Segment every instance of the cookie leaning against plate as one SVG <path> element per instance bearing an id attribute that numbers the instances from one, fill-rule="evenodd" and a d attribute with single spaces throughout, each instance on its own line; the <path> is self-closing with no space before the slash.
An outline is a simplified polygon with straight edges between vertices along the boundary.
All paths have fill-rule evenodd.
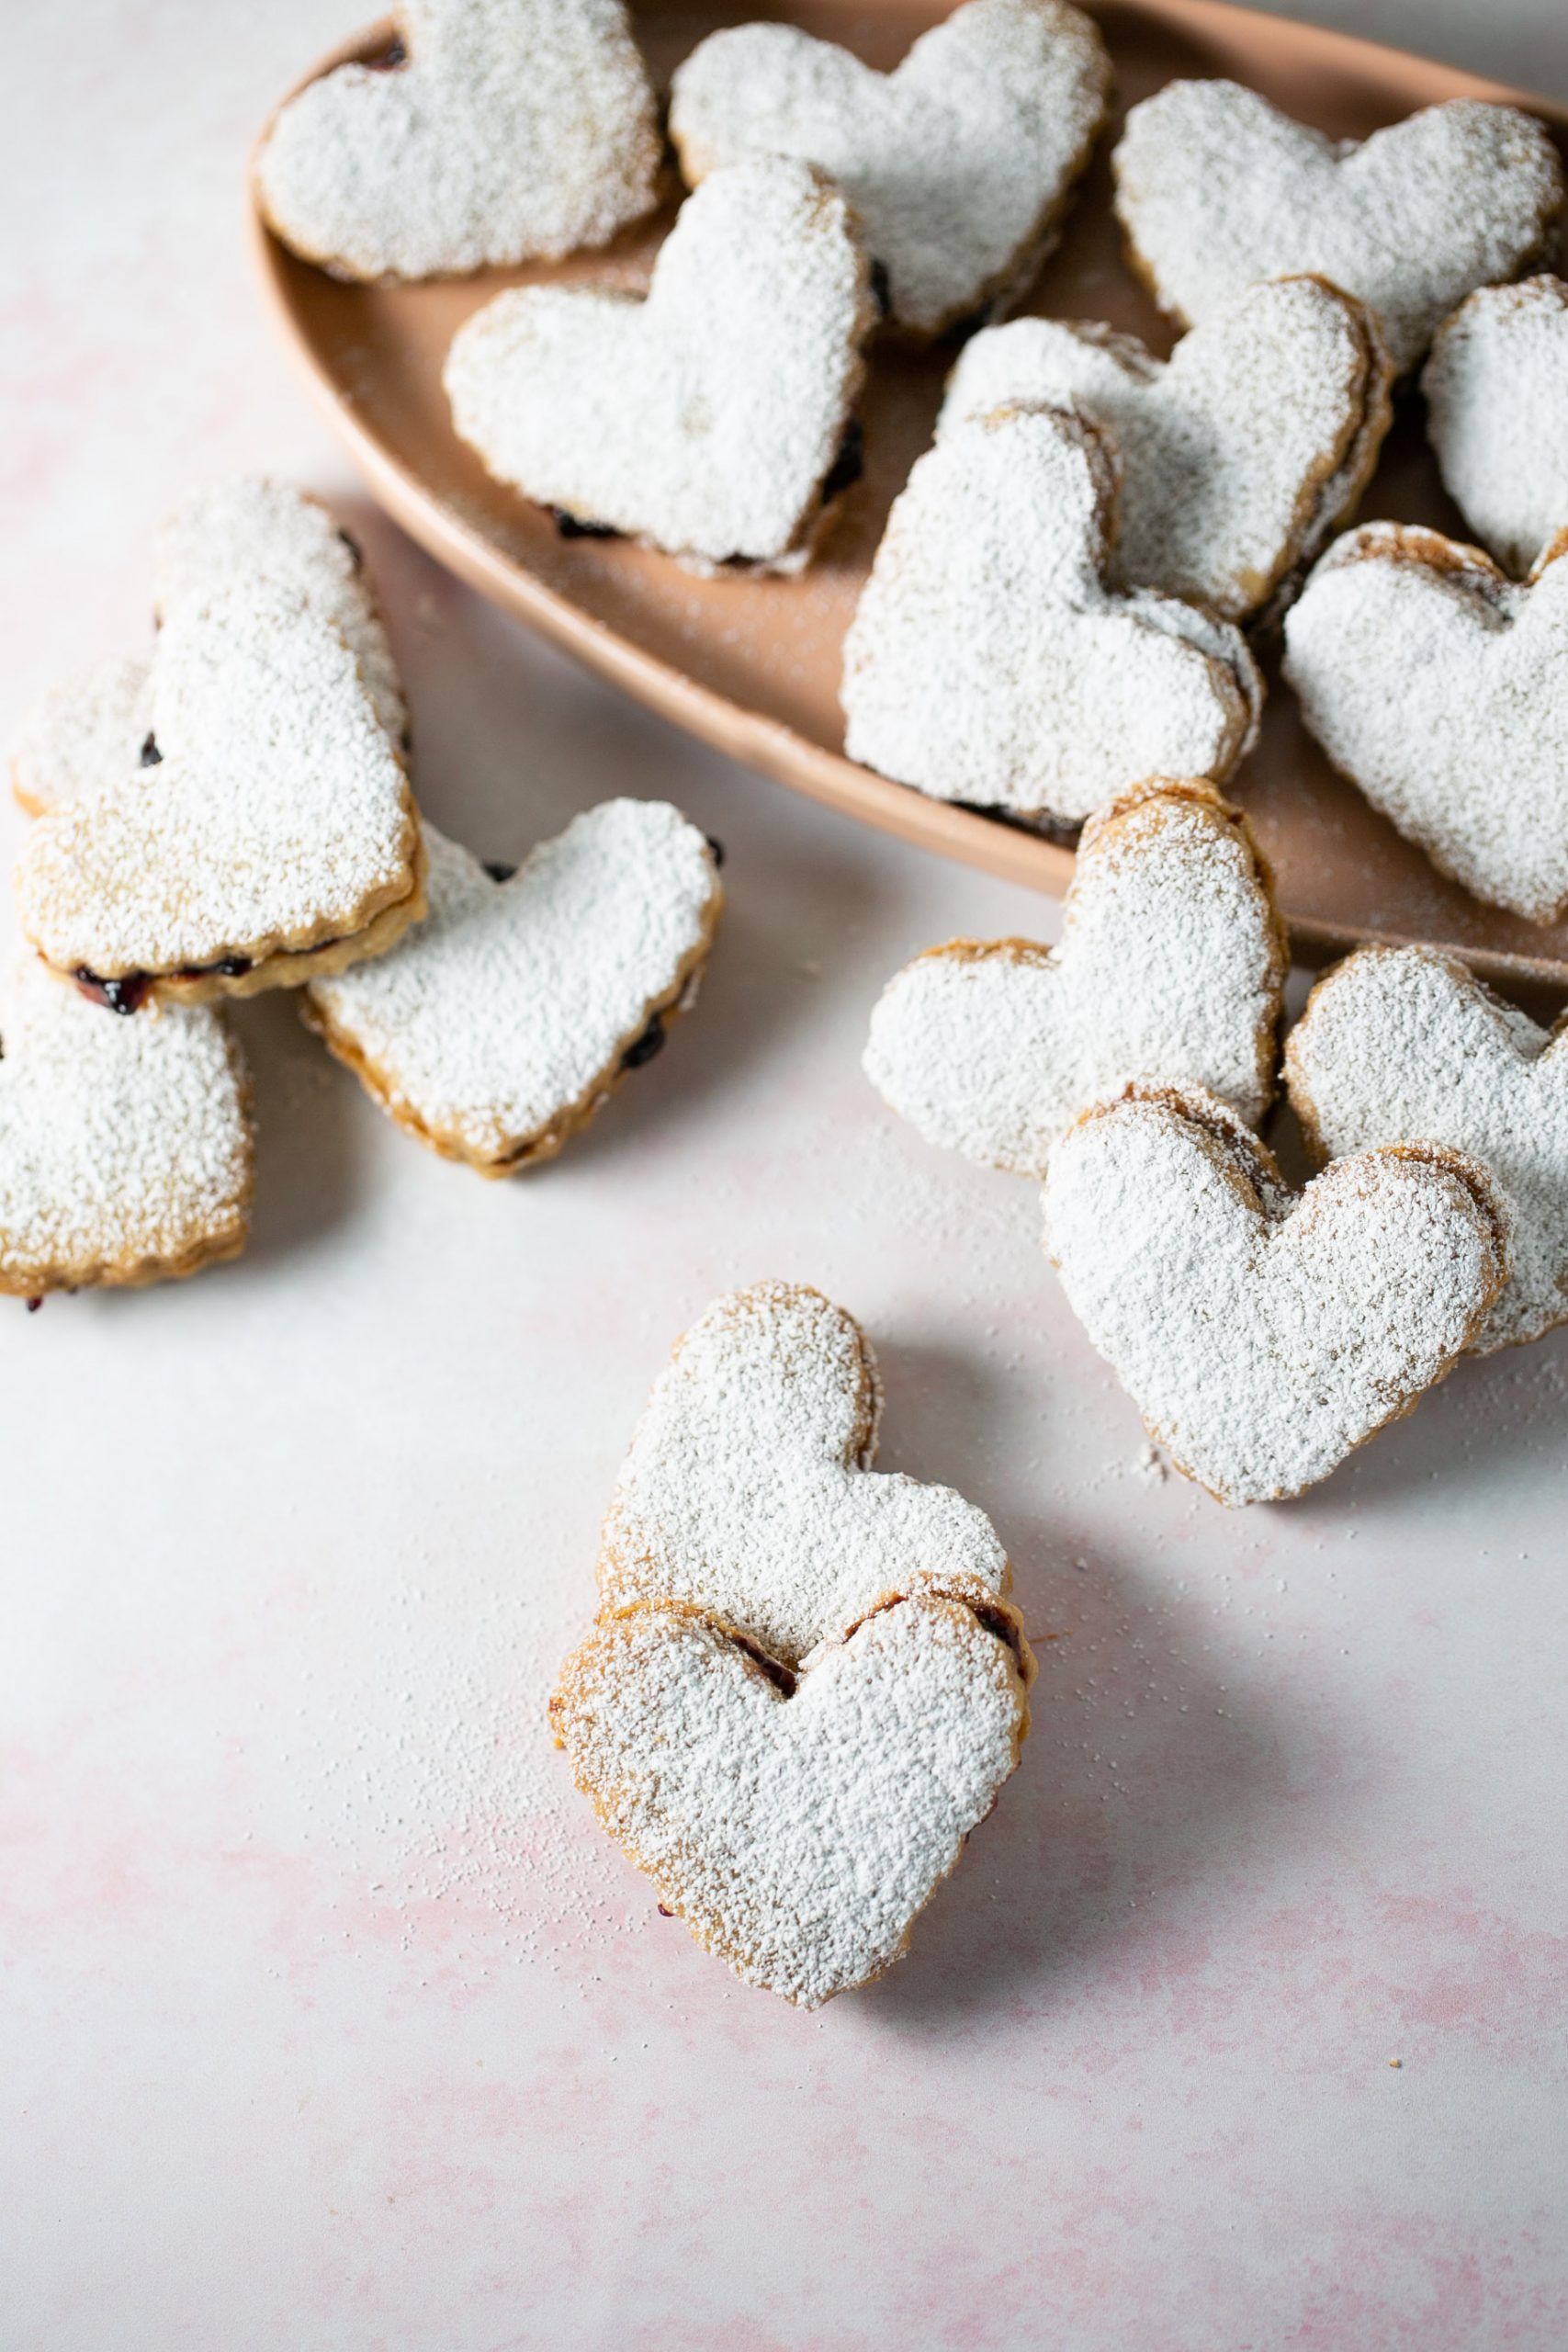
<path id="1" fill-rule="evenodd" d="M 426 823 L 428 918 L 386 956 L 307 988 L 303 1015 L 400 1125 L 442 1154 L 498 1178 L 551 1157 L 593 1116 L 626 1074 L 653 1058 L 671 1023 L 692 1004 L 724 902 L 713 845 L 670 805 L 619 798 L 578 816 L 558 838 L 536 847 L 515 872 L 491 869 Z"/>
<path id="2" fill-rule="evenodd" d="M 869 1352 L 853 1321 L 814 1291 L 770 1282 L 716 1302 L 678 1349 L 639 1430 L 607 1524 L 601 1576 L 604 1604 L 592 1633 L 564 1666 L 549 1713 L 578 1785 L 668 1909 L 743 1979 L 810 2008 L 881 1973 L 906 1951 L 913 1923 L 1013 1771 L 1026 1730 L 1033 1664 L 1015 1613 L 999 1595 L 1008 1564 L 987 1521 L 948 1490 L 867 1476 L 880 1397 Z"/>
<path id="3" fill-rule="evenodd" d="M 1484 288 L 1469 297 L 1439 330 L 1421 380 L 1428 413 L 1427 430 L 1446 487 L 1472 529 L 1508 571 L 1525 573 L 1556 535 L 1568 526 L 1568 283 L 1543 274 L 1514 286 Z"/>
<path id="4" fill-rule="evenodd" d="M 892 319 L 921 335 L 932 335 L 1021 288 L 1043 256 L 1105 116 L 1111 68 L 1092 21 L 1062 0 L 971 0 L 919 39 L 892 74 L 876 74 L 844 49 L 783 23 L 725 28 L 705 40 L 673 75 L 669 129 L 685 176 L 694 187 L 715 170 L 758 153 L 794 154 L 820 166 L 841 187 L 863 220 L 868 249 L 886 271 Z"/>
<path id="5" fill-rule="evenodd" d="M 1205 784 L 1156 779 L 1089 819 L 1082 832 L 1056 949 L 1021 939 L 957 940 L 919 956 L 888 983 L 874 1012 L 863 1068 L 885 1099 L 930 1139 L 987 1166 L 1040 1178 L 1055 1145 L 1078 1114 L 1133 1079 L 1204 1086 L 1255 1125 L 1273 1099 L 1277 1029 L 1289 957 L 1269 870 L 1245 818 Z"/>
<path id="6" fill-rule="evenodd" d="M 32 955 L 13 957 L 0 1030 L 0 1292 L 30 1297 L 86 1285 L 135 1286 L 185 1275 L 240 1253 L 247 1237 L 254 1177 L 249 1083 L 243 1057 L 221 1011 L 172 1006 L 159 1018 L 116 1022 L 54 980 Z"/>
<path id="7" fill-rule="evenodd" d="M 1353 508 L 1371 472 L 1391 419 L 1390 366 L 1375 320 L 1360 304 L 1318 277 L 1295 276 L 1253 285 L 1183 338 L 1163 364 L 1138 341 L 1096 322 L 1029 317 L 978 334 L 965 347 L 950 379 L 938 426 L 939 438 L 966 419 L 1011 402 L 1076 408 L 1111 433 L 1122 466 L 1121 527 L 1107 575 L 1113 587 L 1145 587 L 1209 605 L 1224 617 L 1239 622 L 1265 603 L 1297 567 L 1311 559 Z"/>
<path id="8" fill-rule="evenodd" d="M 1359 1443 L 1413 1406 L 1477 1338 L 1510 1270 L 1506 1206 L 1479 1163 L 1435 1144 L 1418 1143 L 1359 1153 L 1334 1162 L 1298 1198 L 1285 1186 L 1270 1153 L 1224 1105 L 1195 1090 L 1134 1089 L 1086 1113 L 1054 1151 L 1044 1185 L 1046 1250 L 1091 1343 L 1119 1375 L 1154 1438 L 1186 1474 L 1227 1505 L 1289 1498 L 1325 1476 Z"/>
<path id="9" fill-rule="evenodd" d="M 1394 826 L 1472 894 L 1535 922 L 1551 922 L 1568 904 L 1568 534 L 1550 544 L 1526 583 L 1513 583 L 1480 551 L 1414 525 L 1370 524 L 1344 536 L 1321 559 L 1286 617 L 1284 674 L 1298 696 L 1305 723 L 1333 763 Z"/>
<path id="10" fill-rule="evenodd" d="M 1144 591 L 1117 595 L 1103 581 L 1115 535 L 1119 477 L 1112 445 L 1087 418 L 1050 408 L 1005 407 L 956 427 L 917 462 L 893 509 L 845 641 L 841 693 L 849 757 L 935 797 L 1073 822 L 1156 774 L 1225 778 L 1255 737 L 1262 683 L 1241 632 L 1199 607 Z"/>
<path id="11" fill-rule="evenodd" d="M 1568 1037 L 1562 1022 L 1550 1033 L 1476 980 L 1459 958 L 1428 947 L 1371 947 L 1358 950 L 1317 983 L 1286 1045 L 1286 1083 L 1309 1146 L 1324 1160 L 1377 1145 L 1427 1140 L 1463 1151 L 1483 1164 L 1509 1210 L 1513 1240 L 1513 1272 L 1472 1344 L 1478 1353 L 1533 1340 L 1568 1317 Z"/>
<path id="12" fill-rule="evenodd" d="M 345 279 L 418 278 L 549 258 L 601 244 L 653 208 L 661 150 L 653 95 L 621 0 L 404 0 L 391 12 L 397 33 L 389 52 L 371 63 L 347 62 L 313 82 L 283 106 L 265 135 L 254 165 L 257 200 L 271 229 L 293 250 Z"/>
<path id="13" fill-rule="evenodd" d="M 1398 373 L 1416 366 L 1445 315 L 1475 287 L 1523 275 L 1547 254 L 1563 199 L 1562 169 L 1551 140 L 1540 122 L 1512 107 L 1463 98 L 1426 108 L 1361 141 L 1335 141 L 1280 112 L 1258 93 L 1227 80 L 1178 80 L 1132 108 L 1112 159 L 1116 209 L 1134 265 L 1163 310 L 1186 324 L 1200 324 L 1257 278 L 1295 272 L 1317 272 L 1378 312 Z"/>
<path id="14" fill-rule="evenodd" d="M 686 202 L 657 259 L 646 299 L 586 285 L 524 288 L 502 294 L 466 322 L 454 339 L 444 375 L 456 428 L 496 478 L 562 514 L 568 526 L 626 535 L 707 567 L 724 563 L 792 570 L 806 560 L 823 522 L 864 369 L 860 347 L 876 315 L 866 262 L 849 206 L 820 175 L 803 163 L 768 157 L 716 174 Z"/>

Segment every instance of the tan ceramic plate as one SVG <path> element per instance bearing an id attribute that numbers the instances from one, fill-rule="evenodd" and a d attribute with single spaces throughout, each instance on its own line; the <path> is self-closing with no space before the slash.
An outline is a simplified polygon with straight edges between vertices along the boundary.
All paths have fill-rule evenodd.
<path id="1" fill-rule="evenodd" d="M 695 579 L 666 558 L 620 543 L 558 539 L 548 516 L 494 482 L 453 435 L 439 377 L 457 324 L 502 287 L 555 276 L 642 284 L 673 206 L 646 232 L 560 268 L 488 272 L 474 279 L 404 286 L 347 287 L 286 253 L 257 220 L 256 247 L 273 310 L 306 379 L 385 508 L 439 560 L 668 718 L 766 774 L 910 841 L 1057 895 L 1067 886 L 1072 852 L 977 812 L 931 800 L 846 761 L 837 695 L 840 643 L 894 496 L 928 437 L 951 353 L 879 347 L 864 403 L 868 469 L 812 571 L 798 580 Z M 1233 784 L 1278 871 L 1282 903 L 1297 948 L 1311 961 L 1364 937 L 1441 941 L 1499 981 L 1568 987 L 1568 922 L 1543 928 L 1488 910 L 1446 881 L 1332 772 L 1299 725 L 1292 695 L 1273 678 L 1262 741 Z M 1462 94 L 1517 100 L 1546 119 L 1568 153 L 1568 111 L 1402 53 L 1204 0 L 1103 0 L 1094 7 L 1114 58 L 1119 111 L 1175 76 L 1229 74 L 1335 136 L 1359 136 L 1421 106 Z M 1171 334 L 1122 264 L 1109 202 L 1111 126 L 1029 307 L 1057 315 L 1104 319 L 1168 352 Z M 1463 536 L 1425 447 L 1417 401 L 1406 400 L 1361 513 L 1427 523 Z M 887 68 L 945 8 L 928 0 L 865 0 L 857 7 L 784 4 L 777 12 Z M 637 11 L 637 28 L 659 81 L 716 25 L 755 17 L 757 9 L 651 0 Z M 370 56 L 390 38 L 384 27 L 343 53 Z"/>

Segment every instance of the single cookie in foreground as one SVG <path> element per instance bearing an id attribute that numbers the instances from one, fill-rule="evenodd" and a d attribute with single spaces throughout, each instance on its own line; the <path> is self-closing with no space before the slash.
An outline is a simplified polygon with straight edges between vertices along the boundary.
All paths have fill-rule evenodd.
<path id="1" fill-rule="evenodd" d="M 1068 821 L 1078 820 L 1154 775 L 1226 777 L 1254 739 L 1263 684 L 1240 631 L 1198 607 L 1142 590 L 1118 596 L 1103 582 L 1116 534 L 1118 480 L 1114 450 L 1100 429 L 1081 416 L 1048 408 L 1005 407 L 959 425 L 919 460 L 894 506 L 845 643 L 842 692 L 848 756 L 934 797 Z"/>
<path id="2" fill-rule="evenodd" d="M 1029 317 L 979 334 L 966 345 L 951 379 L 937 430 L 940 438 L 965 420 L 1011 402 L 1076 408 L 1111 433 L 1122 466 L 1122 526 L 1107 573 L 1113 587 L 1144 587 L 1206 604 L 1225 618 L 1241 621 L 1267 601 L 1349 514 L 1371 474 L 1391 419 L 1390 366 L 1376 322 L 1359 303 L 1316 277 L 1265 280 L 1219 308 L 1161 363 L 1138 340 L 1095 322 Z"/>
<path id="3" fill-rule="evenodd" d="M 915 333 L 931 336 L 1019 291 L 1044 256 L 1105 115 L 1111 67 L 1093 22 L 1062 0 L 971 0 L 919 39 L 892 74 L 876 74 L 846 50 L 784 23 L 749 24 L 710 33 L 673 75 L 669 129 L 685 176 L 694 187 L 715 170 L 760 153 L 795 155 L 818 165 L 840 187 L 863 220 L 868 249 L 886 270 L 891 317 Z"/>
<path id="4" fill-rule="evenodd" d="M 841 460 L 863 371 L 861 345 L 875 317 L 865 258 L 846 202 L 807 164 L 765 158 L 716 174 L 686 203 L 659 255 L 646 300 L 594 287 L 530 287 L 502 294 L 466 322 L 453 342 L 444 375 L 456 428 L 496 478 L 557 512 L 564 528 L 630 536 L 700 564 L 795 569 L 807 559 L 829 499 L 850 476 Z"/>
<path id="5" fill-rule="evenodd" d="M 345 279 L 418 278 L 560 256 L 606 241 L 653 209 L 661 151 L 653 95 L 621 0 L 403 0 L 393 11 L 394 40 L 378 59 L 338 66 L 284 104 L 263 140 L 254 169 L 257 199 L 270 228 L 293 250 Z"/>
<path id="6" fill-rule="evenodd" d="M 389 955 L 307 989 L 303 1014 L 400 1125 L 446 1157 L 498 1178 L 551 1157 L 593 1116 L 626 1074 L 653 1057 L 671 1023 L 692 1004 L 724 901 L 713 847 L 704 835 L 667 804 L 618 799 L 587 811 L 502 879 L 426 823 L 428 919 Z"/>
<path id="7" fill-rule="evenodd" d="M 598 1573 L 603 1604 L 610 1610 L 646 1600 L 688 1602 L 724 1621 L 788 1668 L 870 1609 L 892 1585 L 908 1591 L 931 1580 L 986 1598 L 1005 1594 L 1011 1577 L 1005 1552 L 986 1515 L 950 1489 L 896 1475 L 873 1474 L 883 1396 L 870 1344 L 852 1317 L 807 1286 L 768 1282 L 718 1299 L 680 1341 L 658 1382 L 622 1470 L 604 1529 Z"/>
<path id="8" fill-rule="evenodd" d="M 1336 1160 L 1297 1197 L 1288 1190 L 1269 1152 L 1223 1103 L 1196 1091 L 1134 1089 L 1083 1115 L 1053 1153 L 1044 1188 L 1046 1249 L 1088 1337 L 1127 1388 L 1152 1437 L 1187 1475 L 1227 1505 L 1288 1498 L 1326 1476 L 1359 1442 L 1410 1408 L 1476 1340 L 1510 1270 L 1506 1205 L 1478 1162 L 1435 1144 L 1399 1145 Z"/>
<path id="9" fill-rule="evenodd" d="M 874 1011 L 863 1067 L 884 1098 L 928 1138 L 986 1165 L 1037 1178 L 1074 1118 L 1134 1079 L 1206 1088 L 1255 1125 L 1273 1097 L 1276 1034 L 1289 956 L 1268 869 L 1245 819 L 1205 784 L 1155 780 L 1090 819 L 1081 838 L 1056 950 L 1024 940 L 955 941 L 920 956 L 890 981 Z"/>
<path id="10" fill-rule="evenodd" d="M 1483 553 L 1420 526 L 1371 523 L 1343 537 L 1321 559 L 1286 617 L 1284 674 L 1298 696 L 1305 723 L 1333 763 L 1396 828 L 1473 895 L 1538 922 L 1551 922 L 1568 904 L 1568 534 L 1549 545 L 1528 582 L 1512 583 Z"/>
<path id="11" fill-rule="evenodd" d="M 1510 1212 L 1513 1243 L 1513 1272 L 1472 1344 L 1478 1353 L 1534 1340 L 1568 1317 L 1568 1036 L 1561 1023 L 1550 1033 L 1478 982 L 1457 957 L 1424 946 L 1360 948 L 1318 982 L 1287 1043 L 1286 1073 L 1290 1097 L 1312 1149 L 1325 1160 L 1379 1145 L 1425 1141 L 1461 1150 L 1483 1164 Z"/>
<path id="12" fill-rule="evenodd" d="M 13 961 L 0 1027 L 0 1292 L 29 1297 L 92 1284 L 135 1286 L 185 1275 L 241 1252 L 248 1232 L 254 1175 L 248 1084 L 241 1052 L 220 1012 L 178 1008 L 131 1023 L 113 1021 L 59 983 L 34 956 L 22 952 Z"/>
<path id="13" fill-rule="evenodd" d="M 1521 276 L 1547 254 L 1564 198 L 1562 164 L 1543 125 L 1515 108 L 1462 97 L 1426 108 L 1361 141 L 1337 141 L 1280 112 L 1257 92 L 1227 80 L 1177 80 L 1132 108 L 1112 159 L 1116 209 L 1135 266 L 1163 310 L 1186 324 L 1200 324 L 1258 277 L 1315 272 L 1378 312 L 1397 373 L 1416 365 L 1443 318 L 1475 287 Z"/>
<path id="14" fill-rule="evenodd" d="M 1428 433 L 1447 490 L 1477 536 L 1509 571 L 1525 574 L 1555 537 L 1568 527 L 1568 283 L 1543 274 L 1514 286 L 1489 287 L 1471 295 L 1439 330 L 1421 380 L 1428 410 Z"/>

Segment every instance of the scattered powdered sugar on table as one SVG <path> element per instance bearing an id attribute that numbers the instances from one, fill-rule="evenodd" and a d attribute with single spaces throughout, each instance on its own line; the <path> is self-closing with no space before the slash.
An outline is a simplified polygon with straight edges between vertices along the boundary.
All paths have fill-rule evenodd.
<path id="1" fill-rule="evenodd" d="M 1163 309 L 1189 323 L 1201 322 L 1253 280 L 1286 273 L 1316 272 L 1379 312 L 1397 371 L 1414 367 L 1446 314 L 1474 288 L 1514 277 L 1543 255 L 1563 199 L 1562 172 L 1543 126 L 1515 109 L 1463 97 L 1425 109 L 1358 142 L 1337 142 L 1282 114 L 1256 92 L 1226 80 L 1180 80 L 1133 107 L 1113 158 L 1118 217 Z"/>
<path id="2" fill-rule="evenodd" d="M 1428 432 L 1447 489 L 1476 534 L 1508 570 L 1523 574 L 1568 522 L 1568 285 L 1557 277 L 1538 276 L 1514 287 L 1488 287 L 1470 296 L 1438 333 L 1421 381 L 1428 411 Z"/>
<path id="3" fill-rule="evenodd" d="M 845 643 L 842 693 L 849 756 L 937 797 L 1076 820 L 1153 775 L 1224 778 L 1253 738 L 1263 687 L 1241 632 L 1196 607 L 1145 592 L 1115 596 L 1100 578 L 1113 540 L 1117 487 L 1114 456 L 1098 427 L 1077 415 L 1044 408 L 1004 408 L 958 427 L 919 460 L 894 506 Z"/>
<path id="4" fill-rule="evenodd" d="M 1111 69 L 1092 21 L 1060 0 L 972 0 L 919 39 L 892 75 L 878 74 L 845 50 L 784 23 L 728 27 L 702 41 L 673 76 L 669 127 L 685 174 L 693 183 L 750 153 L 795 154 L 822 167 L 845 192 L 863 220 L 868 248 L 887 271 L 893 317 L 927 335 L 972 311 L 1032 264 L 1086 162 L 1105 112 Z"/>
<path id="5" fill-rule="evenodd" d="M 1274 1035 L 1287 962 L 1283 934 L 1245 823 L 1203 785 L 1153 786 L 1113 804 L 1085 827 L 1065 912 L 1062 943 L 1054 952 L 1023 941 L 956 942 L 921 956 L 891 980 L 874 1012 L 864 1065 L 873 1084 L 928 1137 L 984 1164 L 1038 1178 L 1055 1144 L 1077 1114 L 1134 1078 L 1205 1086 L 1255 1124 L 1273 1095 Z"/>
<path id="6" fill-rule="evenodd" d="M 1568 1316 L 1568 1035 L 1554 1040 L 1522 1012 L 1495 998 L 1455 959 L 1430 948 L 1360 949 L 1319 983 L 1287 1043 L 1286 1070 L 1292 1106 L 1326 1155 L 1334 1158 L 1377 1145 L 1425 1140 L 1452 1147 L 1484 1163 L 1506 1202 L 1512 1219 L 1513 1272 L 1474 1344 L 1482 1351 L 1535 1339 Z"/>
<path id="7" fill-rule="evenodd" d="M 1206 602 L 1225 617 L 1239 621 L 1268 598 L 1291 567 L 1314 554 L 1366 481 L 1390 420 L 1389 366 L 1377 332 L 1361 306 L 1318 278 L 1296 277 L 1256 285 L 1220 307 L 1160 364 L 1137 340 L 1096 323 L 1027 317 L 973 337 L 954 368 L 938 424 L 939 438 L 964 422 L 1011 402 L 1077 407 L 1111 434 L 1122 467 L 1122 529 L 1108 569 L 1110 581 Z"/>
<path id="8" fill-rule="evenodd" d="M 1562 684 L 1568 664 L 1568 539 L 1529 584 L 1514 585 L 1481 555 L 1417 526 L 1372 523 L 1345 536 L 1321 560 L 1286 618 L 1284 674 L 1299 697 L 1304 720 L 1332 761 L 1397 828 L 1475 895 L 1534 920 L 1550 922 L 1568 900 L 1568 698 Z"/>
<path id="9" fill-rule="evenodd" d="M 256 158 L 256 186 L 268 222 L 293 249 L 348 277 L 423 277 L 550 257 L 601 244 L 653 208 L 660 150 L 653 95 L 621 0 L 401 0 L 393 16 L 406 57 L 392 68 L 347 63 L 309 85 L 280 109 Z"/>

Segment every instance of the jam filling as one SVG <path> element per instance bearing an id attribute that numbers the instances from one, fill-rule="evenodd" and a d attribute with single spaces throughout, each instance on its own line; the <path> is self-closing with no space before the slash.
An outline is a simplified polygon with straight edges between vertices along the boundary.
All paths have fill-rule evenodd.
<path id="1" fill-rule="evenodd" d="M 497 885 L 507 883 L 518 870 L 515 865 L 501 861 L 483 861 L 484 870 Z"/>
<path id="2" fill-rule="evenodd" d="M 863 427 L 859 420 L 852 417 L 845 428 L 834 462 L 823 482 L 820 496 L 823 506 L 852 487 L 862 478 L 864 470 L 864 439 Z"/>
<path id="3" fill-rule="evenodd" d="M 872 296 L 881 316 L 886 319 L 891 312 L 891 294 L 889 275 L 886 266 L 882 260 L 874 258 L 870 264 L 869 277 Z"/>
<path id="4" fill-rule="evenodd" d="M 26 1301 L 26 1308 L 28 1315 L 37 1313 L 41 1307 L 44 1302 L 42 1295 L 28 1297 Z"/>
<path id="5" fill-rule="evenodd" d="M 144 739 L 140 751 L 139 761 L 140 766 L 146 767 L 162 763 L 163 755 L 157 744 L 154 733 L 150 730 Z"/>
<path id="6" fill-rule="evenodd" d="M 396 71 L 407 62 L 408 52 L 406 46 L 400 36 L 394 35 L 385 49 L 365 62 L 368 70 L 379 72 Z"/>
<path id="7" fill-rule="evenodd" d="M 362 571 L 364 560 L 363 550 L 359 542 L 346 528 L 339 526 L 337 535 L 349 553 L 355 572 Z"/>
<path id="8" fill-rule="evenodd" d="M 722 868 L 726 861 L 726 850 L 723 842 L 716 837 L 707 833 L 705 838 L 710 850 L 716 867 Z"/>
<path id="9" fill-rule="evenodd" d="M 768 1679 L 774 1684 L 784 1697 L 792 1698 L 796 1690 L 797 1678 L 792 1670 L 772 1657 L 758 1644 L 731 1628 L 727 1628 L 728 1637 L 757 1664 Z"/>
<path id="10" fill-rule="evenodd" d="M 615 526 L 581 519 L 562 508 L 551 506 L 547 509 L 554 522 L 558 536 L 563 539 L 615 539 L 623 536 Z"/>
<path id="11" fill-rule="evenodd" d="M 951 345 L 964 341 L 975 333 L 987 327 L 992 322 L 997 308 L 996 300 L 992 300 L 982 304 L 944 330 L 938 339 L 943 345 Z"/>
<path id="12" fill-rule="evenodd" d="M 76 986 L 85 996 L 122 1016 L 133 1015 L 144 1001 L 152 986 L 151 977 L 143 972 L 131 973 L 116 978 L 104 978 L 95 974 L 86 966 L 78 966 L 73 975 Z"/>
<path id="13" fill-rule="evenodd" d="M 666 1033 L 661 1013 L 655 1012 L 644 1031 L 623 1053 L 619 1066 L 622 1072 L 640 1069 L 656 1057 L 666 1042 Z"/>

